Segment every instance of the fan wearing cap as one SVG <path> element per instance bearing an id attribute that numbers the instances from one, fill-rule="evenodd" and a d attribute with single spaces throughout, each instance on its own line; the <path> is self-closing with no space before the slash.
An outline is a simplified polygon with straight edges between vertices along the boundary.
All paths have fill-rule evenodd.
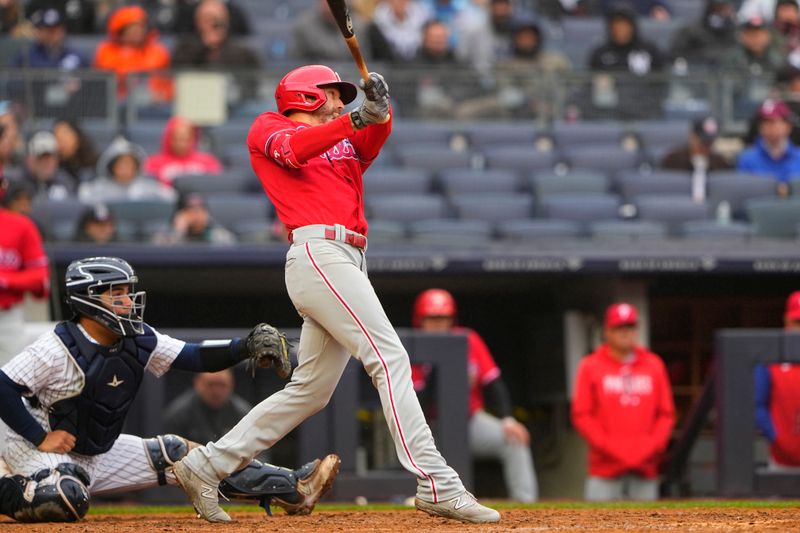
<path id="1" fill-rule="evenodd" d="M 779 184 L 779 188 L 785 188 L 790 177 L 800 174 L 800 149 L 790 141 L 790 136 L 793 125 L 793 119 L 790 109 L 783 101 L 768 98 L 760 107 L 758 113 L 758 136 L 753 145 L 746 149 L 739 155 L 737 169 L 742 172 L 768 175 L 773 177 Z"/>
<path id="2" fill-rule="evenodd" d="M 785 55 L 769 24 L 764 18 L 756 16 L 745 20 L 741 23 L 738 33 L 738 43 L 729 49 L 720 62 L 725 68 L 747 71 L 750 75 L 759 76 L 777 71 L 785 63 Z"/>
<path id="3" fill-rule="evenodd" d="M 64 171 L 59 167 L 58 150 L 57 143 L 54 135 L 48 131 L 39 131 L 33 135 L 28 144 L 28 154 L 26 160 L 26 171 L 24 179 L 35 189 L 35 196 L 52 200 L 62 200 L 75 195 L 77 188 L 75 181 Z"/>
<path id="4" fill-rule="evenodd" d="M 800 428 L 798 424 L 800 417 L 800 365 L 784 363 L 755 366 L 756 425 L 769 442 L 769 468 L 778 471 L 789 469 L 795 470 L 800 468 Z M 785 332 L 800 333 L 800 291 L 795 291 L 787 298 L 784 316 L 784 328 Z"/>
<path id="5" fill-rule="evenodd" d="M 54 7 L 37 9 L 30 16 L 30 21 L 34 28 L 35 41 L 29 46 L 19 51 L 15 59 L 15 66 L 19 68 L 47 68 L 69 70 L 89 67 L 89 62 L 81 53 L 67 45 L 65 41 L 67 33 L 65 23 L 64 14 L 58 9 Z"/>
<path id="6" fill-rule="evenodd" d="M 770 23 L 776 19 L 776 10 L 777 6 L 786 0 L 743 0 L 739 9 L 738 16 L 739 20 L 747 20 L 754 17 L 759 17 Z M 788 0 L 792 2 L 797 0 Z"/>
<path id="7" fill-rule="evenodd" d="M 664 169 L 706 173 L 710 171 L 730 169 L 734 166 L 722 155 L 714 149 L 713 145 L 719 134 L 719 126 L 716 120 L 710 116 L 694 120 L 689 129 L 686 142 L 670 150 L 661 160 L 660 165 Z"/>
<path id="8" fill-rule="evenodd" d="M 180 197 L 175 210 L 170 227 L 167 231 L 156 235 L 154 241 L 158 244 L 204 243 L 211 244 L 231 244 L 236 242 L 235 236 L 229 231 L 218 224 L 212 219 L 203 196 L 197 193 L 189 193 Z"/>
<path id="9" fill-rule="evenodd" d="M 116 233 L 117 229 L 115 220 L 109 208 L 101 203 L 88 207 L 84 210 L 79 219 L 73 239 L 74 242 L 89 242 L 97 244 L 106 244 L 115 241 L 117 237 Z"/>
<path id="10" fill-rule="evenodd" d="M 415 300 L 413 314 L 413 326 L 421 331 L 437 333 L 461 333 L 467 336 L 467 359 L 469 386 L 469 420 L 470 449 L 475 457 L 498 459 L 502 464 L 509 497 L 514 500 L 524 502 L 534 502 L 538 496 L 538 486 L 530 446 L 530 435 L 526 427 L 513 418 L 511 398 L 501 372 L 484 341 L 477 332 L 471 329 L 457 326 L 457 307 L 454 297 L 447 290 L 432 288 L 420 293 Z M 425 366 L 412 365 L 412 374 L 415 388 L 419 393 L 426 387 L 427 373 Z"/>
<path id="11" fill-rule="evenodd" d="M 658 499 L 658 468 L 675 423 L 675 411 L 670 383 L 664 364 L 660 357 L 637 344 L 638 326 L 638 312 L 634 306 L 626 303 L 615 303 L 606 310 L 603 333 L 604 343 L 582 360 L 578 368 L 572 403 L 572 423 L 589 444 L 589 470 L 585 488 L 586 500 L 607 500 L 620 499 L 653 500 Z"/>

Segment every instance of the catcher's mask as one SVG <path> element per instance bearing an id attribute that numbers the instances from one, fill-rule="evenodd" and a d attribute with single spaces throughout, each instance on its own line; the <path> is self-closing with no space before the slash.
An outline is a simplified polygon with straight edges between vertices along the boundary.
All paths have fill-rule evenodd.
<path id="1" fill-rule="evenodd" d="M 67 267 L 65 297 L 66 302 L 75 315 L 84 315 L 98 322 L 116 334 L 127 337 L 144 334 L 143 321 L 146 295 L 145 291 L 136 291 L 135 287 L 138 279 L 131 265 L 120 258 L 110 257 L 95 257 L 74 261 Z M 119 286 L 127 286 L 129 290 L 125 293 L 111 294 Z M 110 294 L 104 297 L 105 292 Z"/>

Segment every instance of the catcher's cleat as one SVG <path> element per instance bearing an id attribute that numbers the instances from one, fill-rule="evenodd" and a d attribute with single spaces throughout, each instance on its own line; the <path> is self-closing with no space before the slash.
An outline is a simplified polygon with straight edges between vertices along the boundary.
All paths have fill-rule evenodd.
<path id="1" fill-rule="evenodd" d="M 476 523 L 492 523 L 500 521 L 500 514 L 495 510 L 484 506 L 479 503 L 471 493 L 466 491 L 459 496 L 448 501 L 436 503 L 427 502 L 418 498 L 415 499 L 416 508 L 431 515 L 455 519 L 463 522 Z"/>
<path id="2" fill-rule="evenodd" d="M 218 495 L 218 484 L 206 482 L 196 474 L 184 463 L 185 459 L 175 463 L 173 468 L 175 476 L 178 482 L 191 501 L 199 517 L 203 518 L 210 522 L 224 523 L 232 522 L 231 517 L 219 506 Z"/>
<path id="3" fill-rule="evenodd" d="M 280 497 L 273 497 L 273 504 L 281 507 L 290 515 L 306 515 L 310 514 L 321 497 L 330 490 L 339 471 L 341 460 L 336 454 L 330 454 L 322 460 L 318 459 L 305 465 L 296 471 L 298 479 L 296 493 L 299 497 L 296 502 L 290 502 Z"/>

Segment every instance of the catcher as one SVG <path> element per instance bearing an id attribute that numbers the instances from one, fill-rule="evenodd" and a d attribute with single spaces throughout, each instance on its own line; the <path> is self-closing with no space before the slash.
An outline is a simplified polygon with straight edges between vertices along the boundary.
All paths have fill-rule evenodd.
<path id="1" fill-rule="evenodd" d="M 145 291 L 136 291 L 137 276 L 127 261 L 109 256 L 76 260 L 67 268 L 65 298 L 75 316 L 36 340 L 0 370 L 0 415 L 10 428 L 7 451 L 0 462 L 0 512 L 22 522 L 77 521 L 89 511 L 90 495 L 129 491 L 176 482 L 171 465 L 186 455 L 196 444 L 176 435 L 162 435 L 146 439 L 121 433 L 125 419 L 146 370 L 159 377 L 172 368 L 194 372 L 214 372 L 247 360 L 254 366 L 273 367 L 279 376 L 286 379 L 292 371 L 284 335 L 271 326 L 259 323 L 245 339 L 187 343 L 159 333 L 144 323 Z M 227 498 L 256 500 L 269 512 L 270 503 L 284 508 L 289 514 L 308 514 L 331 485 L 339 470 L 339 457 L 330 455 L 293 471 L 250 460 L 220 484 L 220 492 Z"/>

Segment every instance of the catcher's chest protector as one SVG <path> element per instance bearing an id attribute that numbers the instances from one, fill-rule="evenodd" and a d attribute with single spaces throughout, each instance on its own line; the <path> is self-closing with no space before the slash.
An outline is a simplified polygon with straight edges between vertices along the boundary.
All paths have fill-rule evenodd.
<path id="1" fill-rule="evenodd" d="M 56 327 L 55 332 L 85 375 L 84 387 L 79 395 L 56 402 L 49 409 L 49 422 L 52 430 L 64 430 L 76 436 L 76 444 L 72 452 L 91 456 L 107 452 L 121 433 L 124 421 L 141 384 L 145 367 L 157 343 L 153 330 L 147 326 L 143 335 L 131 338 L 124 338 L 113 347 L 104 347 L 90 342 L 73 322 L 62 322 Z"/>

